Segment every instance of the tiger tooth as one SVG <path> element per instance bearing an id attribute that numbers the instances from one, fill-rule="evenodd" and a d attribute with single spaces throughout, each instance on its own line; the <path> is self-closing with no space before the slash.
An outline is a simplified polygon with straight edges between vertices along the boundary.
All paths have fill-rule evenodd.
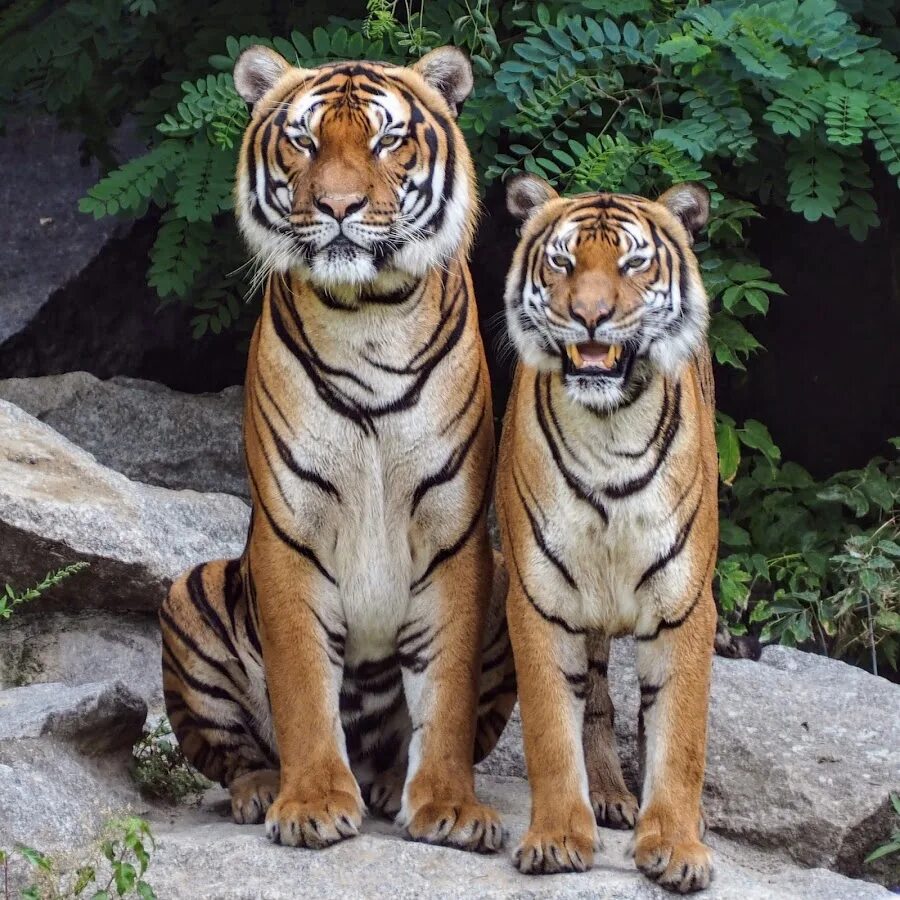
<path id="1" fill-rule="evenodd" d="M 583 358 L 576 344 L 572 344 L 567 346 L 568 355 L 576 368 L 581 368 L 583 364 Z"/>
<path id="2" fill-rule="evenodd" d="M 604 358 L 604 366 L 607 368 L 611 368 L 615 365 L 617 357 L 616 351 L 616 347 L 613 345 L 611 345 L 608 350 L 606 355 Z"/>

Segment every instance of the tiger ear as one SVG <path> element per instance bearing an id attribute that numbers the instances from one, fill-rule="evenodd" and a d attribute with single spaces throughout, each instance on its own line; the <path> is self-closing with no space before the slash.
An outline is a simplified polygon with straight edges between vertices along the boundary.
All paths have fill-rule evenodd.
<path id="1" fill-rule="evenodd" d="M 692 244 L 694 238 L 705 226 L 709 218 L 710 206 L 710 195 L 705 186 L 696 182 L 685 182 L 675 185 L 661 195 L 657 201 L 668 209 L 684 225 Z"/>
<path id="2" fill-rule="evenodd" d="M 412 67 L 425 81 L 445 98 L 454 116 L 458 116 L 464 102 L 471 93 L 474 83 L 472 68 L 468 55 L 458 48 L 451 46 L 444 46 L 432 50 L 416 62 Z"/>
<path id="3" fill-rule="evenodd" d="M 262 45 L 254 45 L 243 51 L 236 62 L 233 75 L 235 88 L 244 101 L 252 106 L 275 85 L 278 80 L 290 67 L 289 62 L 276 52 Z"/>
<path id="4" fill-rule="evenodd" d="M 511 177 L 506 183 L 506 192 L 507 208 L 514 217 L 521 222 L 526 221 L 543 205 L 559 196 L 555 189 L 546 181 L 538 176 L 528 173 L 521 173 Z"/>

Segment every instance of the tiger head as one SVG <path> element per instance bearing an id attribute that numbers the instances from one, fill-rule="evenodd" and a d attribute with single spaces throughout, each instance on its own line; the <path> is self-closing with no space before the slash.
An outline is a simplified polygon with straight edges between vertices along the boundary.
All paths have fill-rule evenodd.
<path id="1" fill-rule="evenodd" d="M 507 208 L 524 225 L 507 280 L 505 297 L 508 328 L 518 352 L 526 363 L 544 371 L 561 372 L 568 395 L 575 401 L 599 411 L 609 411 L 628 401 L 657 372 L 673 374 L 703 345 L 708 321 L 708 303 L 692 248 L 692 236 L 707 223 L 710 196 L 703 186 L 693 183 L 675 185 L 654 202 L 637 196 L 595 192 L 562 199 L 544 179 L 528 174 L 513 177 L 507 184 Z"/>
<path id="2" fill-rule="evenodd" d="M 369 285 L 419 277 L 468 247 L 472 235 L 476 202 L 472 162 L 455 118 L 472 87 L 472 71 L 467 55 L 452 46 L 435 49 L 409 68 L 371 62 L 347 62 L 305 69 L 295 67 L 269 48 L 254 46 L 241 53 L 233 75 L 238 94 L 252 107 L 251 120 L 244 137 L 236 181 L 236 208 L 242 234 L 266 271 L 302 270 L 312 281 L 327 288 L 342 287 L 359 292 Z"/>

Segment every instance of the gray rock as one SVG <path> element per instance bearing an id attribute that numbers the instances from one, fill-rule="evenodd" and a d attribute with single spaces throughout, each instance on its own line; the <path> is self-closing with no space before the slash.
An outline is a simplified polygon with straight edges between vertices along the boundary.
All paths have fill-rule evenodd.
<path id="1" fill-rule="evenodd" d="M 241 435 L 242 387 L 230 387 L 217 394 L 183 394 L 156 383 L 121 377 L 103 381 L 83 371 L 46 377 L 0 380 L 0 398 L 11 402 L 47 424 L 96 457 L 99 462 L 134 480 L 173 489 L 222 492 L 249 497 Z"/>
<path id="2" fill-rule="evenodd" d="M 14 616 L 0 627 L 0 689 L 55 681 L 75 685 L 96 681 L 121 681 L 153 710 L 162 710 L 162 694 L 160 660 L 160 635 L 156 616 L 151 614 L 108 613 L 101 611 L 74 613 L 37 614 L 34 607 Z"/>
<path id="3" fill-rule="evenodd" d="M 0 742 L 38 738 L 48 736 L 71 742 L 85 753 L 98 754 L 132 746 L 141 735 L 148 710 L 144 701 L 119 682 L 96 682 L 73 686 L 57 683 L 36 684 L 0 691 Z"/>
<path id="4" fill-rule="evenodd" d="M 770 647 L 764 651 L 762 663 L 715 658 L 704 801 L 708 824 L 719 833 L 764 848 L 770 848 L 803 865 L 832 868 L 850 875 L 866 875 L 893 884 L 900 880 L 895 863 L 890 867 L 864 868 L 863 858 L 889 835 L 894 820 L 888 795 L 900 789 L 900 687 L 841 662 L 782 647 Z M 620 753 L 628 780 L 637 783 L 636 724 L 639 701 L 632 641 L 615 641 L 613 647 L 610 675 Z M 525 767 L 521 747 L 521 726 L 516 713 L 494 753 L 481 766 L 481 771 L 524 777 Z"/>
<path id="5" fill-rule="evenodd" d="M 0 207 L 5 211 L 0 223 L 0 318 L 0 355 L 6 342 L 23 330 L 47 302 L 51 295 L 76 277 L 92 261 L 103 246 L 123 226 L 114 218 L 96 220 L 78 212 L 78 201 L 99 178 L 99 165 L 79 166 L 79 135 L 60 131 L 49 118 L 34 117 L 9 124 L 0 145 L 0 167 L 7 175 L 0 183 Z"/>
<path id="6" fill-rule="evenodd" d="M 127 773 L 133 742 L 140 736 L 146 713 L 146 704 L 119 682 L 87 684 L 75 687 L 58 684 L 42 684 L 0 691 L 0 846 L 8 848 L 19 842 L 48 852 L 70 851 L 93 840 L 106 819 L 127 809 L 145 808 Z"/>
<path id="7" fill-rule="evenodd" d="M 40 579 L 49 569 L 79 560 L 90 562 L 90 568 L 65 581 L 40 601 L 42 612 L 56 608 L 101 608 L 121 610 L 156 610 L 171 579 L 197 562 L 241 553 L 249 519 L 249 507 L 238 498 L 225 495 L 170 490 L 138 484 L 98 464 L 92 456 L 12 404 L 0 400 L 0 581 L 23 587 Z"/>
<path id="8" fill-rule="evenodd" d="M 239 900 L 314 897 L 319 900 L 390 897 L 394 900 L 486 898 L 540 898 L 564 900 L 640 900 L 670 896 L 638 874 L 627 854 L 628 834 L 604 830 L 604 849 L 594 869 L 584 874 L 532 877 L 519 875 L 510 863 L 509 853 L 527 826 L 529 802 L 527 784 L 519 779 L 481 777 L 477 788 L 481 797 L 497 806 L 511 832 L 507 850 L 490 857 L 403 841 L 387 823 L 366 819 L 361 836 L 319 852 L 274 846 L 265 839 L 262 826 L 237 826 L 224 819 L 224 805 L 179 813 L 173 824 L 168 816 L 156 826 L 157 846 L 147 877 L 159 896 L 172 900 Z M 726 840 L 714 839 L 717 867 L 714 885 L 701 896 L 710 900 L 791 900 L 795 898 L 840 898 L 844 900 L 875 900 L 892 896 L 883 888 L 822 870 L 805 870 L 767 855 L 745 850 Z"/>

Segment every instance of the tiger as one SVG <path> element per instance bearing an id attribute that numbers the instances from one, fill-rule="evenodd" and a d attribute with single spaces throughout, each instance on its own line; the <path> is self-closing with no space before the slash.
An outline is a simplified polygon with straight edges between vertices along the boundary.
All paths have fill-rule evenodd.
<path id="1" fill-rule="evenodd" d="M 485 515 L 492 491 L 495 450 L 491 398 L 468 261 L 477 207 L 472 160 L 455 119 L 474 82 L 468 57 L 455 47 L 436 48 L 410 67 L 351 61 L 300 69 L 264 46 L 244 50 L 234 66 L 234 86 L 251 111 L 237 167 L 235 208 L 240 230 L 266 278 L 262 309 L 250 343 L 244 399 L 243 436 L 252 503 L 247 543 L 240 558 L 201 564 L 175 581 L 161 609 L 163 680 L 168 715 L 184 754 L 204 775 L 228 788 L 235 822 L 264 822 L 270 841 L 319 849 L 359 833 L 365 809 L 395 819 L 411 839 L 476 851 L 498 851 L 504 838 L 500 815 L 475 797 L 473 765 L 492 749 L 515 703 L 515 676 L 505 617 L 505 574 L 493 558 Z"/>
<path id="2" fill-rule="evenodd" d="M 709 215 L 709 192 L 695 182 L 673 186 L 654 201 L 637 196 L 600 192 L 564 198 L 540 177 L 524 173 L 507 181 L 507 206 L 522 228 L 507 279 L 504 300 L 508 332 L 519 357 L 497 457 L 496 505 L 509 580 L 507 619 L 516 665 L 527 771 L 532 794 L 531 824 L 512 857 L 521 873 L 585 871 L 600 851 L 598 825 L 635 828 L 633 852 L 637 868 L 665 888 L 683 893 L 707 887 L 713 870 L 710 849 L 704 844 L 701 806 L 711 665 L 717 615 L 711 587 L 718 543 L 716 443 L 714 437 L 714 388 L 707 342 L 708 304 L 691 243 Z M 639 744 L 643 771 L 640 804 L 626 786 L 616 752 L 607 674 L 610 637 L 634 635 L 640 690 Z"/>

